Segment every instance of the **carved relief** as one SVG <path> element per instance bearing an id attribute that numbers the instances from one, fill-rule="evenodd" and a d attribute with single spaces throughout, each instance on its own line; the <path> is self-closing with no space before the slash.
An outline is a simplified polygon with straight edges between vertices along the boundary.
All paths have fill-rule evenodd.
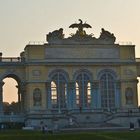
<path id="1" fill-rule="evenodd" d="M 36 88 L 33 93 L 33 105 L 36 106 L 41 106 L 42 97 L 41 96 L 41 90 L 38 88 Z"/>
<path id="2" fill-rule="evenodd" d="M 32 73 L 33 76 L 40 76 L 41 75 L 41 71 L 39 70 L 33 70 Z"/>
<path id="3" fill-rule="evenodd" d="M 116 37 L 113 35 L 115 34 L 113 34 L 108 31 L 107 32 L 104 28 L 100 29 L 102 30 L 101 34 L 99 38 L 99 39 L 108 41 L 108 40 L 113 43 L 114 41 L 115 43 Z"/>
<path id="4" fill-rule="evenodd" d="M 129 104 L 133 104 L 133 92 L 132 88 L 126 88 L 125 92 L 126 104 L 131 105 Z"/>
<path id="5" fill-rule="evenodd" d="M 125 75 L 130 76 L 135 76 L 135 72 L 130 69 L 125 69 L 124 72 Z"/>
<path id="6" fill-rule="evenodd" d="M 61 28 L 58 30 L 54 30 L 56 31 L 50 32 L 47 36 L 47 41 L 49 42 L 53 40 L 60 40 L 64 38 L 63 29 Z"/>

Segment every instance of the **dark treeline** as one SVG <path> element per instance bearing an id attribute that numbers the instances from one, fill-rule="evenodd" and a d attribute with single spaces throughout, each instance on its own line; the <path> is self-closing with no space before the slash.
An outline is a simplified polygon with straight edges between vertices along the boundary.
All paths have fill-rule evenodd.
<path id="1" fill-rule="evenodd" d="M 3 102 L 3 106 L 4 114 L 7 115 L 18 114 L 19 112 L 19 103 L 17 102 L 7 103 L 9 102 Z"/>

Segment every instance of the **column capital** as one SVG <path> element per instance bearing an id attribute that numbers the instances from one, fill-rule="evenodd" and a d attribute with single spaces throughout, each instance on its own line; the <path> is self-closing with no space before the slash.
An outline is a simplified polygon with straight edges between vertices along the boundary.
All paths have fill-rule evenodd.
<path id="1" fill-rule="evenodd" d="M 27 83 L 26 82 L 22 82 L 21 81 L 20 86 L 26 86 Z"/>
<path id="2" fill-rule="evenodd" d="M 1 87 L 6 83 L 2 81 L 1 81 L 0 83 L 0 87 Z"/>
<path id="3" fill-rule="evenodd" d="M 92 87 L 95 89 L 99 88 L 99 81 L 95 81 L 91 82 Z"/>
<path id="4" fill-rule="evenodd" d="M 69 81 L 68 84 L 69 89 L 73 89 L 75 86 L 75 81 Z"/>
<path id="5" fill-rule="evenodd" d="M 26 92 L 26 83 L 25 82 L 21 82 L 20 84 L 16 86 L 19 90 L 19 91 L 23 93 Z"/>
<path id="6" fill-rule="evenodd" d="M 116 88 L 119 89 L 121 88 L 121 81 L 116 81 Z"/>
<path id="7" fill-rule="evenodd" d="M 75 84 L 75 81 L 69 81 L 68 84 Z"/>

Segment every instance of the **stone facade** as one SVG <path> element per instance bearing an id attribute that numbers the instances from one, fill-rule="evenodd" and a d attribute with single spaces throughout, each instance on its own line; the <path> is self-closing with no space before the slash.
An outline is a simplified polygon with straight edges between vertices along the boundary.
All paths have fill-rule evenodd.
<path id="1" fill-rule="evenodd" d="M 1 56 L 0 81 L 1 79 L 0 102 L 2 99 L 2 80 L 7 77 L 11 77 L 18 81 L 19 98 L 21 107 L 21 112 L 25 115 L 26 125 L 39 126 L 41 121 L 48 124 L 51 127 L 56 124 L 62 127 L 68 126 L 70 124 L 86 123 L 93 122 L 91 123 L 106 121 L 108 120 L 108 113 L 114 113 L 118 111 L 133 109 L 138 109 L 137 77 L 139 76 L 140 61 L 135 58 L 135 45 L 123 45 L 115 44 L 115 38 L 113 34 L 103 29 L 99 38 L 96 38 L 91 35 L 88 35 L 83 29 L 85 25 L 81 23 L 83 28 L 78 31 L 70 37 L 64 38 L 63 30 L 58 30 L 48 34 L 47 37 L 48 42 L 41 45 L 30 44 L 26 45 L 23 53 L 22 51 L 20 58 L 15 59 L 11 57 L 11 61 L 7 60 Z M 2 104 L 0 103 L 0 112 L 2 115 Z M 119 124 L 118 119 L 115 123 Z"/>

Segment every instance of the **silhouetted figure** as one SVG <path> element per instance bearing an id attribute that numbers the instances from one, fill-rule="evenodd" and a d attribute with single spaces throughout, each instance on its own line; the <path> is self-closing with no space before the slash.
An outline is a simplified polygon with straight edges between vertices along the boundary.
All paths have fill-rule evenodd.
<path id="1" fill-rule="evenodd" d="M 41 130 L 44 135 L 45 131 L 45 126 L 41 126 L 43 127 L 41 129 L 43 130 Z"/>
<path id="2" fill-rule="evenodd" d="M 130 122 L 130 130 L 134 130 L 134 123 Z"/>
<path id="3" fill-rule="evenodd" d="M 45 133 L 49 132 L 48 131 L 48 126 L 46 125 L 45 124 L 44 129 Z"/>

